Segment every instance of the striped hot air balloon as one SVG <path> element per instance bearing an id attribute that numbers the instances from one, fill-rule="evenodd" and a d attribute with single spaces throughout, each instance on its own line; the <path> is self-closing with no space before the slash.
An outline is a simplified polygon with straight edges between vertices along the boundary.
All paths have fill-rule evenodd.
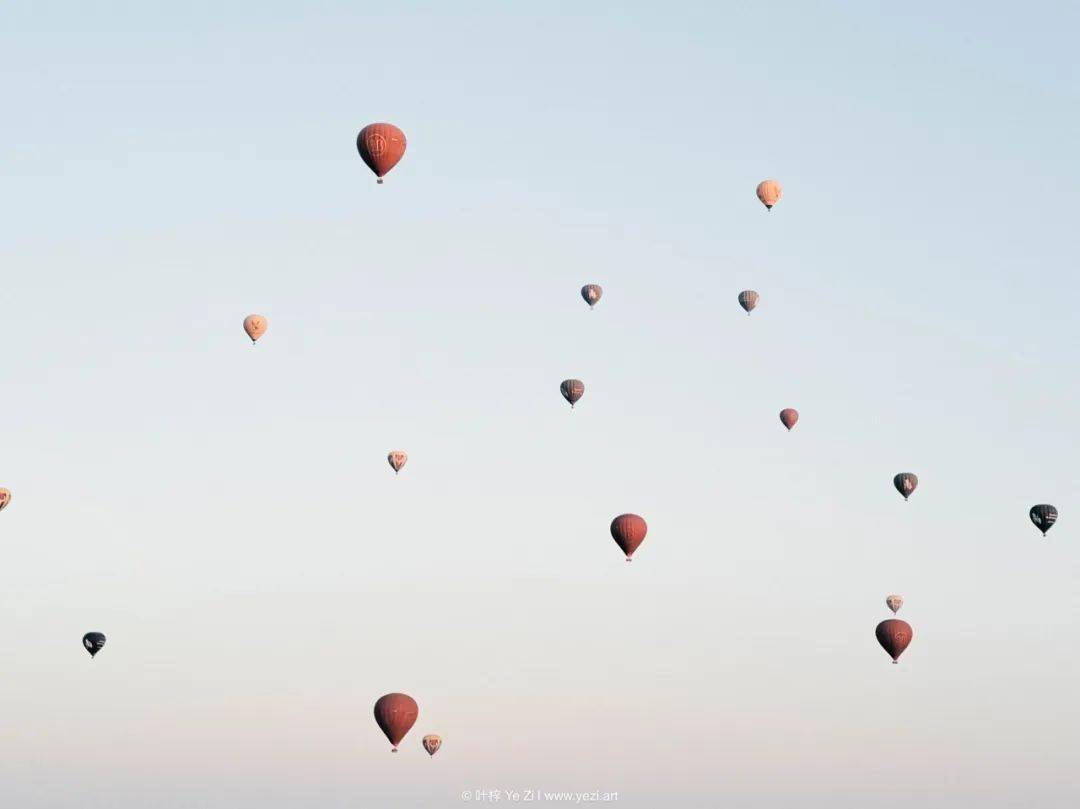
<path id="1" fill-rule="evenodd" d="M 582 381 L 575 379 L 566 379 L 560 385 L 560 390 L 562 395 L 570 404 L 572 408 L 582 398 L 585 389 Z"/>
<path id="2" fill-rule="evenodd" d="M 756 306 L 759 299 L 759 294 L 753 290 L 744 290 L 738 294 L 738 302 L 745 311 L 749 315 Z"/>

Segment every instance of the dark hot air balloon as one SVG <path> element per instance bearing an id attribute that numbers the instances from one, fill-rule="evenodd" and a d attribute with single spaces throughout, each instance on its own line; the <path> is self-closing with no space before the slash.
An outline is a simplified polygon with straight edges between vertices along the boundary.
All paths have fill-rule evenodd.
<path id="1" fill-rule="evenodd" d="M 560 390 L 563 396 L 570 404 L 573 409 L 576 402 L 582 398 L 585 389 L 582 381 L 575 379 L 567 379 L 562 382 L 560 386 Z"/>
<path id="2" fill-rule="evenodd" d="M 588 304 L 591 310 L 599 301 L 603 292 L 602 288 L 598 285 L 594 284 L 587 284 L 581 288 L 581 295 Z"/>
<path id="3" fill-rule="evenodd" d="M 756 291 L 750 290 L 744 290 L 738 294 L 738 302 L 745 311 L 749 315 L 756 306 L 759 299 L 759 295 Z"/>
<path id="4" fill-rule="evenodd" d="M 379 185 L 383 183 L 383 177 L 401 160 L 406 148 L 406 139 L 404 133 L 394 125 L 387 123 L 375 123 L 364 127 L 359 133 L 357 139 L 357 149 L 364 162 L 377 176 Z"/>
<path id="5" fill-rule="evenodd" d="M 392 745 L 393 752 L 397 752 L 398 745 L 414 724 L 418 717 L 418 705 L 412 697 L 401 693 L 392 693 L 380 697 L 375 704 L 374 709 L 375 720 Z"/>
<path id="6" fill-rule="evenodd" d="M 92 658 L 102 649 L 106 641 L 106 636 L 100 632 L 89 632 L 84 635 L 82 641 L 83 646 Z"/>
<path id="7" fill-rule="evenodd" d="M 893 483 L 898 492 L 902 494 L 906 501 L 918 486 L 918 479 L 916 475 L 912 473 L 900 473 L 894 476 Z"/>
<path id="8" fill-rule="evenodd" d="M 429 756 L 434 756 L 441 746 L 442 740 L 440 736 L 435 734 L 424 735 L 422 742 L 422 747 L 428 752 Z"/>
<path id="9" fill-rule="evenodd" d="M 612 537 L 626 556 L 626 561 L 630 562 L 633 554 L 645 538 L 647 531 L 647 525 L 644 519 L 634 514 L 623 514 L 613 519 L 610 528 Z"/>
<path id="10" fill-rule="evenodd" d="M 1058 511 L 1053 505 L 1045 504 L 1034 505 L 1030 510 L 1029 516 L 1034 525 L 1041 531 L 1044 537 L 1050 529 L 1055 523 L 1058 517 Z"/>
<path id="11" fill-rule="evenodd" d="M 898 663 L 898 659 L 911 642 L 913 635 L 912 627 L 904 621 L 896 618 L 885 620 L 878 624 L 875 631 L 878 642 L 882 647 L 892 658 L 894 664 Z"/>
<path id="12" fill-rule="evenodd" d="M 792 408 L 786 408 L 781 411 L 780 412 L 779 416 L 782 423 L 787 429 L 789 431 L 793 428 L 799 419 L 799 415 L 798 411 Z"/>

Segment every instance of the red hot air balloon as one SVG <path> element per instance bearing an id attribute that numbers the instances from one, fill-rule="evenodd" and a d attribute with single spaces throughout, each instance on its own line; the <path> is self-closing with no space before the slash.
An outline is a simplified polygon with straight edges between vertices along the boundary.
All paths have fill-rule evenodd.
<path id="1" fill-rule="evenodd" d="M 781 411 L 780 412 L 779 416 L 782 423 L 787 429 L 789 431 L 793 428 L 799 419 L 799 415 L 798 411 L 792 408 L 786 408 Z"/>
<path id="2" fill-rule="evenodd" d="M 376 722 L 393 746 L 393 752 L 397 752 L 398 745 L 414 724 L 418 717 L 418 706 L 414 699 L 403 693 L 390 693 L 379 698 L 374 706 L 374 716 Z"/>
<path id="3" fill-rule="evenodd" d="M 878 642 L 882 647 L 892 658 L 892 662 L 896 664 L 900 656 L 909 645 L 913 637 L 913 631 L 910 625 L 901 619 L 886 619 L 878 624 L 875 631 Z"/>
<path id="4" fill-rule="evenodd" d="M 363 128 L 359 133 L 357 139 L 357 149 L 364 162 L 377 176 L 379 185 L 383 183 L 383 178 L 401 159 L 406 149 L 406 139 L 404 133 L 394 125 L 387 123 L 373 123 Z"/>
<path id="5" fill-rule="evenodd" d="M 610 529 L 613 538 L 626 556 L 626 561 L 630 562 L 633 554 L 645 538 L 647 531 L 647 525 L 644 519 L 634 514 L 623 514 L 613 519 Z"/>

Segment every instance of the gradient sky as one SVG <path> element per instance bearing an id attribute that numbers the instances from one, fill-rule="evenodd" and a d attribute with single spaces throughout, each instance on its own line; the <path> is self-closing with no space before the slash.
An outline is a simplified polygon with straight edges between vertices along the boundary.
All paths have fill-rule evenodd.
<path id="1" fill-rule="evenodd" d="M 0 803 L 22 809 L 277 809 L 462 806 L 462 790 L 618 790 L 620 808 L 1074 807 L 1080 799 L 1080 591 L 1077 340 L 1080 78 L 1073 44 L 1080 16 L 1074 3 L 623 3 L 346 3 L 22 3 L 1 11 L 0 339 L 5 347 L 1 481 L 15 497 L 0 519 Z M 382 188 L 354 153 L 357 129 L 379 119 L 402 126 L 410 146 Z M 395 757 L 370 716 L 374 699 L 396 689 L 417 697 L 421 718 Z M 889 592 L 903 593 L 916 640 L 893 667 L 872 636 Z M 651 533 L 628 566 L 607 533 L 612 516 L 640 512 Z M 1045 541 L 1027 520 L 1029 506 L 1054 502 L 1062 518 Z M 770 215 L 753 196 L 757 181 L 780 177 L 786 197 Z M 253 349 L 239 326 L 250 311 L 268 316 L 270 332 Z M 564 377 L 583 378 L 587 394 L 572 414 L 557 391 Z M 897 471 L 916 471 L 922 484 L 906 505 L 890 484 Z M 92 663 L 78 641 L 90 629 L 110 639 Z M 604 285 L 604 300 L 590 313 L 577 292 L 588 281 Z M 445 748 L 430 761 L 418 744 L 426 732 L 442 733 Z M 735 303 L 746 287 L 762 293 L 751 319 Z M 399 479 L 384 461 L 393 447 L 411 453 Z M 776 417 L 788 405 L 803 416 L 789 435 Z"/>

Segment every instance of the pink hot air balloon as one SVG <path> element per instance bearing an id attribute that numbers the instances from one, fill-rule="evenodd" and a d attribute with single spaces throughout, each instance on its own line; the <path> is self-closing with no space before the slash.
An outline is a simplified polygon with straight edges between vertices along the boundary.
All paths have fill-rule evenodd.
<path id="1" fill-rule="evenodd" d="M 782 188 L 780 182 L 774 179 L 767 179 L 758 184 L 756 192 L 759 199 L 769 211 L 782 198 Z"/>
<path id="2" fill-rule="evenodd" d="M 268 327 L 266 318 L 260 315 L 253 314 L 248 316 L 244 319 L 243 326 L 245 331 L 254 344 L 266 331 Z"/>

